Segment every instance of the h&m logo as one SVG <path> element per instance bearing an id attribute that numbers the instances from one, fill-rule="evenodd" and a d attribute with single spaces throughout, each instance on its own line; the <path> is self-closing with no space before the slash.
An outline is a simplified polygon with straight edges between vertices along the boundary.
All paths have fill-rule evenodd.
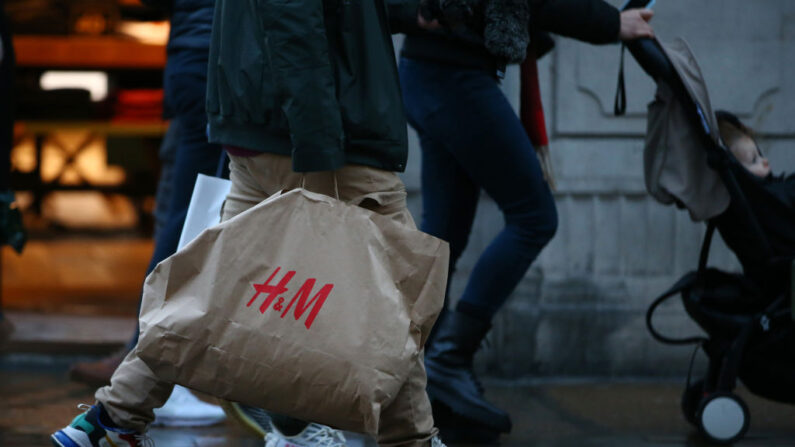
<path id="1" fill-rule="evenodd" d="M 247 308 L 252 306 L 260 294 L 267 294 L 259 309 L 263 315 L 270 308 L 281 313 L 280 317 L 284 318 L 292 308 L 294 317 L 297 322 L 308 309 L 309 313 L 304 323 L 307 329 L 311 329 L 313 323 L 333 288 L 334 284 L 326 284 L 310 299 L 316 280 L 315 278 L 310 278 L 305 281 L 285 307 L 285 298 L 280 295 L 289 291 L 287 285 L 295 275 L 297 271 L 288 271 L 276 285 L 271 284 L 282 267 L 278 267 L 263 284 L 253 284 L 256 292 L 248 303 Z"/>

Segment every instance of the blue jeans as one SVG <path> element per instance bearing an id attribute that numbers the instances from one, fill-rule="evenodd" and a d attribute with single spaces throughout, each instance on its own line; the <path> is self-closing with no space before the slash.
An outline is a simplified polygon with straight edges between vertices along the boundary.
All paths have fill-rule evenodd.
<path id="1" fill-rule="evenodd" d="M 165 186 L 169 189 L 166 209 L 157 208 L 161 213 L 157 220 L 163 222 L 156 232 L 155 237 L 154 252 L 146 272 L 147 276 L 155 268 L 157 264 L 176 252 L 195 183 L 198 174 L 215 175 L 221 155 L 221 147 L 207 141 L 206 128 L 207 122 L 203 107 L 205 94 L 206 80 L 203 75 L 197 75 L 187 72 L 180 72 L 173 75 L 167 82 L 167 101 L 171 100 L 175 113 L 172 123 L 177 126 L 176 134 L 172 136 L 176 145 L 171 173 L 171 179 L 168 185 L 159 185 L 159 189 Z M 127 346 L 131 348 L 137 344 L 138 329 Z"/>
<path id="2" fill-rule="evenodd" d="M 503 213 L 505 226 L 480 256 L 472 272 L 458 306 L 476 310 L 480 318 L 490 320 L 515 288 L 540 252 L 554 235 L 557 227 L 557 215 L 554 201 L 531 143 L 517 116 L 500 89 L 495 75 L 479 69 L 468 69 L 404 58 L 400 62 L 399 71 L 409 123 L 418 132 L 422 150 L 422 189 L 423 209 L 421 229 L 450 243 L 451 254 L 450 277 L 454 272 L 456 263 L 467 245 L 481 189 L 495 201 Z"/>

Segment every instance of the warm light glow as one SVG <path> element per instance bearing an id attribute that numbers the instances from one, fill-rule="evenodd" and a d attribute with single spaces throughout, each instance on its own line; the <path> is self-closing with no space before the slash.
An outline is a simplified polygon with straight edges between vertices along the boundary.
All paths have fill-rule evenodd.
<path id="1" fill-rule="evenodd" d="M 167 43 L 170 29 L 169 21 L 152 22 L 124 21 L 117 26 L 116 33 L 133 38 L 144 44 L 164 45 Z"/>
<path id="2" fill-rule="evenodd" d="M 123 183 L 125 179 L 125 173 L 122 167 L 108 165 L 105 144 L 103 139 L 96 139 L 83 149 L 73 162 L 73 166 L 63 169 L 67 158 L 70 154 L 64 153 L 64 148 L 71 153 L 74 149 L 86 136 L 86 132 L 76 131 L 60 131 L 51 135 L 45 142 L 42 152 L 41 174 L 43 181 L 48 182 L 58 179 L 61 184 L 79 184 L 87 181 L 96 185 L 117 185 Z M 35 149 L 32 139 L 26 138 L 12 150 L 12 164 L 15 170 L 23 172 L 31 172 L 35 167 Z"/>
<path id="3" fill-rule="evenodd" d="M 102 101 L 107 97 L 108 91 L 108 78 L 107 74 L 103 72 L 85 71 L 47 71 L 41 76 L 40 85 L 43 90 L 50 90 L 62 88 L 78 88 L 90 91 L 92 101 Z"/>

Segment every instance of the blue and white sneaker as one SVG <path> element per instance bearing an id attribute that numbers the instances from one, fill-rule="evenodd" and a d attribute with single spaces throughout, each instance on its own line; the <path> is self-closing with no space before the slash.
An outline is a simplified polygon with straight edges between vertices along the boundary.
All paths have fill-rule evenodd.
<path id="1" fill-rule="evenodd" d="M 272 427 L 272 431 L 265 436 L 265 447 L 347 447 L 346 440 L 342 432 L 338 431 L 326 426 L 315 423 L 310 423 L 302 432 L 294 436 L 286 436 L 280 433 L 276 427 Z"/>
<path id="2" fill-rule="evenodd" d="M 57 447 L 154 447 L 153 441 L 144 434 L 135 431 L 109 427 L 102 424 L 99 417 L 102 408 L 98 405 L 92 406 L 81 404 L 78 408 L 86 411 L 78 416 L 66 427 L 51 435 L 52 444 Z"/>

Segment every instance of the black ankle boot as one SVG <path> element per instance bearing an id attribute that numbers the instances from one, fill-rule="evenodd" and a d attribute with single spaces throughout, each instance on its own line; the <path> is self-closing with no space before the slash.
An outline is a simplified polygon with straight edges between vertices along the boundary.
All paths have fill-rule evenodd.
<path id="1" fill-rule="evenodd" d="M 433 404 L 433 410 L 434 424 L 438 428 L 440 437 L 448 443 L 463 443 L 467 445 L 499 445 L 500 432 L 493 429 L 485 427 L 478 421 L 465 418 L 453 412 L 449 407 L 437 400 Z"/>
<path id="2" fill-rule="evenodd" d="M 485 428 L 504 433 L 510 432 L 512 424 L 508 414 L 485 400 L 483 396 L 483 390 L 473 371 L 473 358 L 482 340 L 490 328 L 490 324 L 457 311 L 449 311 L 440 323 L 432 344 L 427 350 L 425 361 L 428 380 L 427 391 L 432 403 L 438 401 L 444 404 L 454 413 L 471 420 L 476 421 Z"/>

